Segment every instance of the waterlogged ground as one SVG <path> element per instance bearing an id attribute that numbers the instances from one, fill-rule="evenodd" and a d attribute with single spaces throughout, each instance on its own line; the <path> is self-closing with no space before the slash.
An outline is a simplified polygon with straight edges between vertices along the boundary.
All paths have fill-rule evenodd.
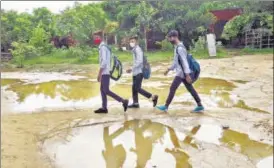
<path id="1" fill-rule="evenodd" d="M 201 115 L 188 113 L 195 105 L 192 98 L 182 85 L 177 92 L 168 114 L 164 114 L 151 107 L 152 103 L 139 95 L 141 108 L 130 110 L 124 115 L 121 105 L 109 98 L 109 115 L 96 115 L 92 111 L 101 106 L 101 101 L 98 82 L 96 82 L 96 67 L 87 69 L 83 67 L 68 69 L 59 72 L 53 71 L 2 72 L 1 76 L 2 148 L 2 167 L 34 167 L 87 168 L 91 167 L 98 168 L 104 167 L 113 168 L 129 168 L 133 167 L 142 168 L 164 168 L 168 167 L 181 168 L 194 167 L 198 168 L 243 167 L 269 168 L 273 166 L 273 55 L 257 55 L 253 56 L 236 57 L 217 60 L 213 59 L 200 61 L 202 68 L 201 78 L 195 83 L 195 87 L 199 93 L 206 109 L 205 113 Z M 170 73 L 167 77 L 162 75 L 168 65 L 167 63 L 152 63 L 152 78 L 143 82 L 143 86 L 146 90 L 159 95 L 159 104 L 164 104 L 174 73 Z M 125 74 L 118 82 L 111 81 L 111 90 L 126 98 L 131 98 L 131 75 Z"/>

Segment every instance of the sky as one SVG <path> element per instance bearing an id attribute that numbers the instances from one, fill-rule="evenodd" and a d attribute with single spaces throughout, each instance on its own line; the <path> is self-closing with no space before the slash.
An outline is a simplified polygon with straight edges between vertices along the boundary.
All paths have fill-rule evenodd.
<path id="1" fill-rule="evenodd" d="M 45 7 L 47 7 L 50 11 L 54 13 L 58 13 L 66 8 L 66 7 L 71 6 L 69 7 L 73 6 L 73 5 L 75 1 L 1 1 L 1 9 L 8 10 L 14 10 L 21 13 L 22 12 L 27 12 L 31 13 L 34 8 Z M 96 3 L 96 1 L 77 1 L 83 4 L 94 3 Z"/>

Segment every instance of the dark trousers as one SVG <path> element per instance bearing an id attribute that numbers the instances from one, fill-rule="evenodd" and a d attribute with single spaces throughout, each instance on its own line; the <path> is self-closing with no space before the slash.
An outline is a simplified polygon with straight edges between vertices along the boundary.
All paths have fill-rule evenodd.
<path id="1" fill-rule="evenodd" d="M 109 96 L 115 99 L 116 101 L 121 102 L 124 100 L 122 98 L 111 91 L 109 90 L 110 76 L 111 75 L 102 75 L 101 80 L 101 84 L 100 88 L 102 100 L 102 108 L 107 109 L 107 96 Z"/>
<path id="2" fill-rule="evenodd" d="M 133 103 L 138 103 L 138 93 L 139 93 L 147 98 L 151 98 L 152 94 L 142 89 L 141 87 L 143 79 L 143 74 L 141 73 L 135 76 L 133 76 L 132 94 L 133 96 Z"/>
<path id="3" fill-rule="evenodd" d="M 169 106 L 171 102 L 174 97 L 175 93 L 177 89 L 180 85 L 183 82 L 186 88 L 191 94 L 192 96 L 195 100 L 198 106 L 202 106 L 200 98 L 198 94 L 191 83 L 190 85 L 186 80 L 181 78 L 177 76 L 174 79 L 170 88 L 170 91 L 167 99 L 166 102 L 165 106 L 167 107 Z"/>

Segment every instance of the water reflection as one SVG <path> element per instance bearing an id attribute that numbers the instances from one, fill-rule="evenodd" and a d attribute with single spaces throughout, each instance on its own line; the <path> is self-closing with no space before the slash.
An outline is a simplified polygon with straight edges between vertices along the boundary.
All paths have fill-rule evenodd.
<path id="1" fill-rule="evenodd" d="M 55 148 L 48 146 L 48 148 L 51 148 L 57 165 L 62 165 L 59 167 L 69 168 L 73 168 L 77 167 L 86 168 L 92 167 L 97 168 L 105 167 L 110 168 L 133 167 L 137 168 L 152 167 L 154 166 L 159 167 L 181 168 L 182 167 L 190 168 L 191 166 L 188 162 L 189 156 L 185 152 L 179 143 L 184 141 L 185 135 L 168 126 L 148 120 L 131 120 L 123 123 L 104 127 L 101 125 L 90 127 L 86 127 L 78 128 L 73 134 L 75 135 L 66 143 L 59 142 L 54 144 Z M 92 157 L 92 162 L 87 158 Z"/>
<path id="2" fill-rule="evenodd" d="M 189 168 L 193 167 L 186 161 L 190 158 L 189 157 L 182 149 L 181 151 L 181 146 L 178 138 L 177 137 L 176 133 L 173 128 L 169 127 L 168 128 L 170 134 L 170 138 L 174 147 L 175 148 L 169 149 L 167 148 L 165 151 L 168 153 L 172 154 L 176 161 L 176 168 Z M 189 141 L 191 138 L 190 139 L 188 135 L 183 141 L 185 143 L 190 143 Z"/>
<path id="3" fill-rule="evenodd" d="M 105 146 L 105 150 L 102 151 L 102 154 L 106 163 L 106 168 L 117 168 L 122 167 L 125 161 L 126 157 L 126 152 L 122 144 L 121 144 L 114 146 L 112 142 L 113 138 L 114 139 L 122 133 L 123 133 L 124 129 L 125 128 L 121 128 L 115 132 L 111 134 L 109 132 L 109 127 L 105 127 L 104 130 L 103 137 Z"/>
<path id="4" fill-rule="evenodd" d="M 264 158 L 273 154 L 273 146 L 268 144 L 264 144 L 264 143 L 253 140 L 247 135 L 249 134 L 242 133 L 229 129 L 227 129 L 223 130 L 220 126 L 216 125 L 201 125 L 195 135 L 194 134 L 195 139 L 205 142 L 212 143 L 218 145 L 224 145 L 237 152 L 239 152 L 249 157 L 250 159 L 255 160 L 259 160 Z"/>
<path id="5" fill-rule="evenodd" d="M 73 134 L 75 134 L 69 142 L 65 144 L 61 143 L 56 143 L 57 149 L 53 150 L 56 163 L 62 167 L 69 168 L 79 167 L 79 165 L 85 165 L 80 168 L 96 167 L 95 168 L 105 167 L 109 168 L 132 167 L 138 168 L 151 167 L 190 168 L 192 167 L 189 161 L 190 156 L 186 152 L 184 148 L 187 147 L 198 149 L 200 142 L 212 143 L 218 145 L 226 146 L 235 152 L 239 152 L 247 156 L 251 159 L 257 161 L 273 154 L 273 146 L 252 140 L 248 135 L 231 130 L 223 130 L 219 125 L 200 125 L 193 127 L 190 131 L 185 134 L 169 126 L 149 120 L 131 120 L 123 123 L 104 127 L 103 125 L 99 125 L 90 127 L 84 127 L 76 129 Z M 88 159 L 85 158 L 92 158 L 92 162 Z"/>
<path id="6" fill-rule="evenodd" d="M 32 84 L 23 82 L 18 79 L 1 79 L 1 85 L 9 88 L 6 89 L 16 93 L 18 97 L 17 102 L 11 106 L 13 106 L 15 111 L 32 111 L 43 108 L 58 108 L 74 107 L 76 106 L 80 108 L 89 107 L 93 107 L 94 98 L 99 95 L 99 83 L 95 81 L 86 79 L 67 81 L 54 81 Z M 238 99 L 237 96 L 230 93 L 236 86 L 231 82 L 225 80 L 212 78 L 201 78 L 195 83 L 195 87 L 200 94 L 204 94 L 202 97 L 205 106 L 227 108 L 235 107 L 258 112 L 265 112 L 265 111 L 247 106 L 243 101 Z M 153 93 L 157 93 L 159 96 L 158 104 L 165 103 L 166 97 L 168 93 L 169 86 L 172 81 L 171 79 L 161 79 L 151 77 L 150 81 L 145 81 L 143 87 Z M 118 93 L 123 97 L 131 98 L 131 79 L 126 81 L 113 82 L 111 88 L 113 90 Z M 183 86 L 176 91 L 176 97 L 173 103 L 183 105 L 189 105 L 193 106 L 193 98 L 188 94 Z M 97 105 L 101 102 L 97 102 Z"/>
<path id="7" fill-rule="evenodd" d="M 21 102 L 25 101 L 26 98 L 32 95 L 43 95 L 46 97 L 44 98 L 49 98 L 53 99 L 59 96 L 60 96 L 63 101 L 76 100 L 85 100 L 95 96 L 99 93 L 99 84 L 95 82 L 91 82 L 87 80 L 82 80 L 84 81 L 54 81 L 36 84 L 24 84 L 20 83 L 20 85 L 13 85 L 9 87 L 9 90 L 16 92 L 18 94 L 19 100 L 17 101 Z"/>

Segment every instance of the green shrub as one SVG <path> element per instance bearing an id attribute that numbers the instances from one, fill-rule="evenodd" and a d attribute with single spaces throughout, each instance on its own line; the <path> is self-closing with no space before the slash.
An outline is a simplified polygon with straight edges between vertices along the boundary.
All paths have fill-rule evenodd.
<path id="1" fill-rule="evenodd" d="M 82 61 L 88 59 L 88 57 L 93 56 L 95 53 L 95 49 L 97 53 L 99 51 L 95 48 L 82 47 L 76 46 L 78 47 L 73 47 L 68 49 L 66 56 L 66 57 L 71 58 L 76 58 L 80 61 Z"/>
<path id="2" fill-rule="evenodd" d="M 15 48 L 10 50 L 13 56 L 13 60 L 16 64 L 18 68 L 22 68 L 24 65 L 24 60 L 28 57 L 30 57 L 37 56 L 37 52 L 35 47 L 27 43 L 23 42 L 13 42 L 11 46 Z"/>
<path id="3" fill-rule="evenodd" d="M 167 41 L 169 40 L 163 40 L 159 42 L 158 40 L 156 43 L 158 45 L 160 45 L 162 50 L 167 51 L 174 49 L 173 48 L 173 47 L 170 42 Z"/>
<path id="4" fill-rule="evenodd" d="M 194 48 L 193 46 L 190 50 L 194 52 L 196 51 L 205 50 L 206 50 L 206 41 L 205 37 L 201 36 L 200 35 L 198 39 L 195 43 L 193 39 Z"/>
<path id="5" fill-rule="evenodd" d="M 36 49 L 37 55 L 39 56 L 50 53 L 53 47 L 52 46 L 49 42 L 49 34 L 42 28 L 41 28 L 40 24 L 34 29 L 33 29 L 29 42 L 29 44 L 35 47 Z"/>
<path id="6" fill-rule="evenodd" d="M 190 52 L 194 57 L 199 58 L 208 58 L 209 56 L 209 54 L 207 46 L 205 37 L 201 36 L 200 35 L 198 39 L 194 44 L 194 42 L 193 40 L 194 46 L 194 47 L 190 49 Z M 224 45 L 216 45 L 217 58 L 218 57 L 223 57 L 227 56 L 227 53 L 224 47 L 222 46 Z"/>

